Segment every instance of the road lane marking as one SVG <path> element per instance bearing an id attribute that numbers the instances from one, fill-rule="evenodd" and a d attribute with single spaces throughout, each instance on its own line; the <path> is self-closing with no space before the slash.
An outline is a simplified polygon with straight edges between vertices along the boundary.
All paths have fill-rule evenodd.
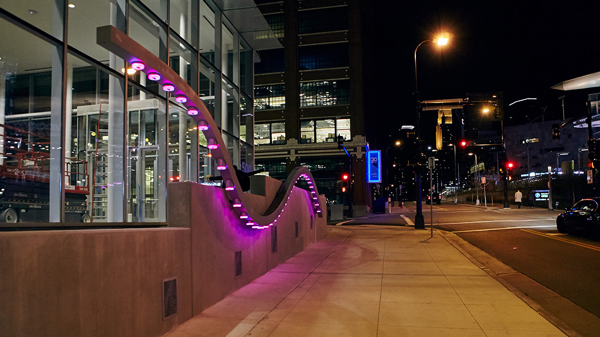
<path id="1" fill-rule="evenodd" d="M 346 223 L 354 221 L 355 220 L 346 220 L 348 221 L 344 221 L 336 224 L 336 226 L 341 226 Z"/>
<path id="2" fill-rule="evenodd" d="M 535 228 L 553 228 L 556 226 L 539 225 L 541 226 L 526 226 L 506 227 L 497 228 L 481 229 L 470 230 L 456 231 L 451 232 L 453 233 L 459 233 L 480 232 L 490 231 L 507 230 L 514 229 Z"/>
<path id="3" fill-rule="evenodd" d="M 550 235 L 548 234 L 533 230 L 524 229 L 520 229 L 523 231 L 540 236 L 571 244 L 597 251 L 600 251 L 600 247 L 593 245 L 580 242 L 569 239 L 563 237 Z"/>
<path id="4" fill-rule="evenodd" d="M 399 215 L 407 222 L 408 226 L 414 227 L 414 223 L 407 217 L 403 215 Z"/>
<path id="5" fill-rule="evenodd" d="M 487 220 L 475 221 L 465 222 L 443 223 L 439 223 L 439 225 L 452 225 L 465 224 L 486 223 L 494 223 L 515 222 L 522 222 L 543 221 L 552 221 L 556 220 L 553 218 L 549 218 L 551 219 L 516 219 L 494 220 Z"/>

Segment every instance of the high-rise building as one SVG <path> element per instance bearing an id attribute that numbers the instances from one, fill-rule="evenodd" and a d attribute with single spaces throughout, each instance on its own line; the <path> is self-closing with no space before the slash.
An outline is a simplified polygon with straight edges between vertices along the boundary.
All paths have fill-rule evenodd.
<path id="1" fill-rule="evenodd" d="M 355 214 L 365 213 L 370 199 L 365 174 L 365 150 L 367 146 L 364 78 L 363 28 L 366 18 L 363 1 L 330 0 L 326 1 L 258 0 L 257 4 L 283 48 L 259 51 L 261 61 L 255 68 L 254 104 L 255 108 L 255 127 L 254 138 L 257 167 L 264 167 L 270 176 L 281 179 L 294 167 L 300 165 L 310 168 L 316 180 L 320 192 L 325 194 L 330 202 L 353 204 Z M 354 186 L 344 193 L 341 180 L 344 173 L 352 173 Z M 337 140 L 341 138 L 348 153 L 339 148 Z"/>

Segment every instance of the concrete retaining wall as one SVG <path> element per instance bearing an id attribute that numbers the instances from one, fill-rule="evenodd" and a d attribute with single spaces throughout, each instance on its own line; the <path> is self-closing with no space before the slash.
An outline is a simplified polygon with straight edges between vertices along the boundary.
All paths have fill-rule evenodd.
<path id="1" fill-rule="evenodd" d="M 275 229 L 258 230 L 245 227 L 231 210 L 222 189 L 187 182 L 170 184 L 168 190 L 169 228 L 0 232 L 0 336 L 160 336 L 299 252 L 326 234 L 326 219 L 315 217 L 309 211 L 309 196 L 305 191 L 294 192 L 277 226 L 277 251 L 273 252 L 272 240 Z M 177 277 L 177 314 L 163 321 L 162 280 Z M 261 195 L 250 195 L 252 205 L 265 210 L 272 201 Z M 265 195 L 272 197 L 281 184 L 268 178 L 265 182 Z M 235 275 L 235 251 L 242 252 L 242 274 Z"/>

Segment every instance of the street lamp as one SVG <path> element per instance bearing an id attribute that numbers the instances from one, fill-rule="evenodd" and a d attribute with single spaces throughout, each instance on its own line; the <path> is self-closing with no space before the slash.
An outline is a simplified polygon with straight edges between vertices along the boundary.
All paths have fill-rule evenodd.
<path id="1" fill-rule="evenodd" d="M 415 164 L 415 182 L 416 192 L 415 194 L 416 202 L 415 229 L 425 229 L 424 220 L 422 211 L 421 176 L 419 160 L 421 156 L 420 131 L 420 107 L 418 85 L 417 58 L 417 52 L 420 46 L 427 42 L 435 43 L 440 46 L 447 45 L 449 40 L 449 33 L 445 33 L 434 40 L 425 40 L 418 44 L 414 51 L 415 89 L 415 93 L 416 123 L 417 153 L 419 157 Z"/>

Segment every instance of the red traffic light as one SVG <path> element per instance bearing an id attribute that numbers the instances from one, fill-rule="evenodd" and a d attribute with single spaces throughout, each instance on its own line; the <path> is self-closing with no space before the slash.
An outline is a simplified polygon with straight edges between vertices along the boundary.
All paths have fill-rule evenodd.
<path id="1" fill-rule="evenodd" d="M 342 192 L 346 192 L 346 187 L 342 187 Z"/>
<path id="2" fill-rule="evenodd" d="M 342 180 L 347 181 L 349 179 L 349 175 L 347 174 L 343 174 L 342 176 Z"/>
<path id="3" fill-rule="evenodd" d="M 508 162 L 507 165 L 508 168 L 513 168 L 514 167 L 514 163 L 510 162 Z"/>
<path id="4" fill-rule="evenodd" d="M 460 146 L 464 148 L 467 146 L 467 141 L 463 140 L 460 142 Z"/>

